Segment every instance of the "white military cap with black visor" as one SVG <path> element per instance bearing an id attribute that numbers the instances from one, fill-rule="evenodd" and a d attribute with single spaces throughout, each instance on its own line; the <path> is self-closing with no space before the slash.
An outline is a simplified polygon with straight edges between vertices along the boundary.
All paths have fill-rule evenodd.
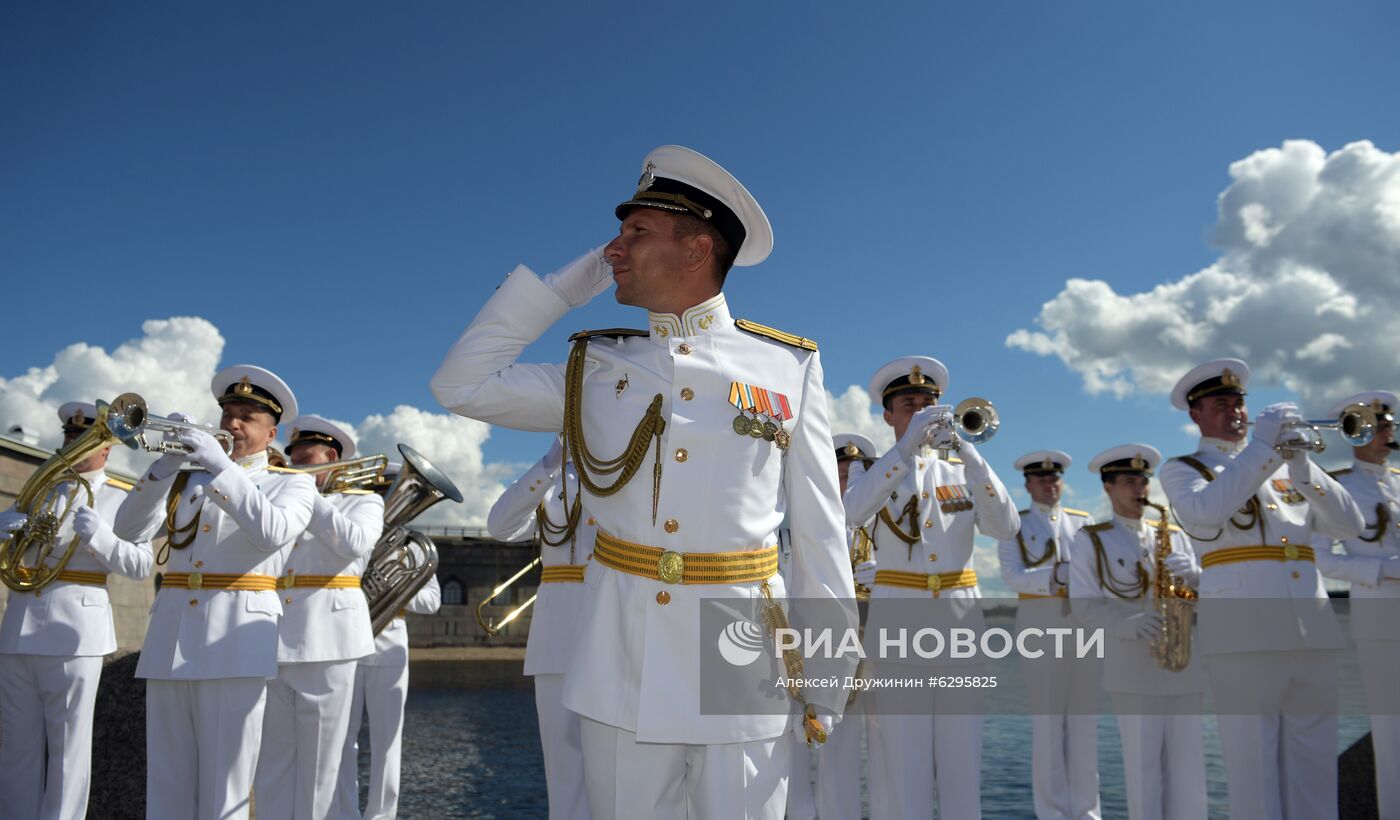
<path id="1" fill-rule="evenodd" d="M 60 406 L 57 411 L 58 416 L 65 434 L 81 433 L 95 423 L 97 415 L 97 409 L 95 404 L 86 402 L 70 401 Z"/>
<path id="2" fill-rule="evenodd" d="M 642 207 L 692 215 L 713 226 L 729 244 L 735 255 L 734 266 L 751 266 L 762 262 L 772 252 L 773 240 L 771 226 L 764 212 L 749 191 L 721 166 L 702 154 L 682 146 L 666 145 L 654 149 L 644 160 L 642 172 L 634 196 L 614 209 L 618 218 L 623 220 L 632 209 Z"/>
<path id="3" fill-rule="evenodd" d="M 880 454 L 871 440 L 859 434 L 851 433 L 844 433 L 833 436 L 833 442 L 838 463 L 844 460 L 858 459 L 865 460 L 876 460 Z"/>
<path id="4" fill-rule="evenodd" d="M 285 451 L 290 458 L 293 449 L 300 444 L 321 444 L 330 446 L 336 450 L 340 459 L 351 459 L 356 453 L 356 443 L 354 437 L 342 427 L 329 420 L 313 414 L 299 416 L 293 425 Z"/>
<path id="5" fill-rule="evenodd" d="M 257 405 L 272 414 L 277 424 L 288 424 L 297 417 L 297 403 L 293 393 L 283 380 L 264 368 L 251 365 L 234 365 L 217 373 L 211 383 L 211 390 L 220 407 L 230 402 L 245 402 Z"/>
<path id="6" fill-rule="evenodd" d="M 948 370 L 939 360 L 926 356 L 904 356 L 887 363 L 877 370 L 869 385 L 871 400 L 885 408 L 889 407 L 889 401 L 896 396 L 907 393 L 923 393 L 932 395 L 936 402 L 948 388 Z"/>
<path id="7" fill-rule="evenodd" d="M 1017 459 L 1013 467 L 1027 476 L 1052 475 L 1061 475 L 1072 463 L 1071 457 L 1065 452 L 1054 450 L 1039 450 L 1024 455 Z"/>
<path id="8" fill-rule="evenodd" d="M 1108 449 L 1094 456 L 1088 466 L 1090 472 L 1099 474 L 1105 479 L 1117 475 L 1133 475 L 1150 478 L 1162 460 L 1162 455 L 1156 448 L 1145 444 L 1123 444 Z"/>
<path id="9" fill-rule="evenodd" d="M 1248 365 L 1242 360 L 1235 358 L 1220 358 L 1198 365 L 1179 380 L 1171 392 L 1171 403 L 1179 410 L 1188 410 L 1193 402 L 1209 396 L 1222 395 L 1244 396 L 1250 373 Z"/>

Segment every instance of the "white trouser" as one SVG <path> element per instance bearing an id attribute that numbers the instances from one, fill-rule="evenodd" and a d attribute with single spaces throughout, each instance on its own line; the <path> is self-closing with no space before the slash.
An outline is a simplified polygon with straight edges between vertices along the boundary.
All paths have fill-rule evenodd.
<path id="1" fill-rule="evenodd" d="M 789 755 L 790 745 L 784 737 L 740 743 L 709 745 L 638 743 L 635 733 L 581 717 L 581 734 L 588 794 L 592 815 L 596 820 L 646 818 L 650 820 L 781 820 L 786 802 L 786 784 L 790 772 Z"/>
<path id="2" fill-rule="evenodd" d="M 1283 818 L 1287 820 L 1326 820 L 1337 817 L 1337 754 L 1338 738 L 1336 661 L 1334 652 L 1319 650 L 1235 653 L 1207 656 L 1226 770 L 1231 818 Z"/>
<path id="3" fill-rule="evenodd" d="M 6 654 L 0 656 L 0 817 L 12 820 L 82 818 L 88 804 L 93 713 L 103 660 L 101 656 L 82 657 Z"/>
<path id="4" fill-rule="evenodd" d="M 1400 686 L 1400 641 L 1365 641 L 1357 640 L 1357 651 L 1364 683 L 1368 698 L 1373 704 L 1373 712 L 1390 712 L 1371 714 L 1370 719 L 1375 762 L 1379 815 L 1382 820 L 1400 820 L 1400 716 L 1395 709 L 1397 686 Z"/>
<path id="5" fill-rule="evenodd" d="M 866 724 L 871 756 L 869 779 L 872 819 L 932 817 L 936 801 L 939 817 L 960 820 L 980 817 L 980 787 L 983 717 L 977 713 L 982 697 L 977 689 L 936 689 L 918 690 L 925 697 L 921 714 L 898 714 L 895 709 L 881 707 L 887 696 L 878 689 L 861 694 L 868 698 Z M 901 702 L 910 703 L 908 689 L 898 695 Z M 977 671 L 961 671 L 957 674 L 976 675 Z"/>
<path id="6" fill-rule="evenodd" d="M 787 820 L 817 820 L 817 810 L 811 771 L 813 754 L 813 747 L 804 739 L 789 731 L 785 737 L 790 746 L 789 753 L 790 772 L 788 784 L 785 816 Z"/>
<path id="7" fill-rule="evenodd" d="M 350 721 L 341 763 L 338 793 L 334 817 L 344 820 L 360 820 L 358 785 L 358 739 L 363 714 L 368 712 L 371 765 L 367 804 L 363 816 L 367 820 L 396 820 L 398 807 L 402 732 L 409 675 L 405 654 L 405 664 L 380 666 L 357 665 Z"/>
<path id="8" fill-rule="evenodd" d="M 1113 697 L 1121 739 L 1128 809 L 1131 820 L 1200 820 L 1207 817 L 1207 807 L 1201 695 L 1155 696 L 1114 693 Z"/>
<path id="9" fill-rule="evenodd" d="M 1035 812 L 1038 820 L 1098 820 L 1100 813 L 1097 738 L 1098 715 L 1093 712 L 1092 693 L 1099 692 L 1100 664 L 1083 659 L 1042 657 L 1023 661 L 1022 666 L 1031 712 L 1032 738 L 1032 784 Z"/>
<path id="10" fill-rule="evenodd" d="M 818 768 L 816 787 L 817 816 L 823 820 L 858 820 L 861 816 L 860 776 L 863 764 L 862 745 L 865 734 L 865 704 L 867 696 L 862 693 L 854 703 L 847 707 L 842 721 L 835 726 L 828 739 L 817 752 Z"/>
<path id="11" fill-rule="evenodd" d="M 279 664 L 278 677 L 268 681 L 261 750 L 254 785 L 259 820 L 325 820 L 334 806 L 342 752 L 348 730 L 357 660 Z"/>
<path id="12" fill-rule="evenodd" d="M 562 674 L 534 675 L 535 697 L 547 787 L 550 820 L 588 820 L 590 816 L 584 779 L 583 761 L 578 714 L 563 708 L 562 701 L 564 678 Z"/>
<path id="13" fill-rule="evenodd" d="M 146 694 L 147 728 L 147 776 L 146 815 L 149 820 L 171 820 L 175 818 L 196 818 L 200 820 L 234 820 L 248 817 L 253 778 L 259 753 L 267 681 L 262 678 L 233 678 L 225 679 L 178 681 L 148 679 Z"/>

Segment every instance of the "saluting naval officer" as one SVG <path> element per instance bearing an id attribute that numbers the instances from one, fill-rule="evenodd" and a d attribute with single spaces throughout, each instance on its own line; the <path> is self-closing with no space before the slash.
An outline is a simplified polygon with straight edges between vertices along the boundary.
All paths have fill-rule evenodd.
<path id="1" fill-rule="evenodd" d="M 874 374 L 869 394 L 882 403 L 884 421 L 894 429 L 896 445 L 867 470 L 853 464 L 844 500 L 848 526 L 878 519 L 870 528 L 879 558 L 856 567 L 856 581 L 872 585 L 867 630 L 893 635 L 900 628 L 970 628 L 980 635 L 983 626 L 973 554 L 975 530 L 998 540 L 1014 538 L 1019 526 L 1018 511 L 1002 483 L 971 441 L 955 442 L 952 408 L 937 403 L 948 387 L 948 370 L 939 360 L 924 356 L 905 356 L 887 363 Z M 881 745 L 881 766 L 871 768 L 871 792 L 885 795 L 884 811 L 894 818 L 931 816 L 936 800 L 940 817 L 969 818 L 980 816 L 982 722 L 979 690 L 931 688 L 919 714 L 888 714 L 881 704 L 890 699 L 887 689 L 868 692 L 867 725 L 871 745 Z M 937 663 L 961 676 L 978 676 L 983 668 L 981 660 L 944 658 Z M 902 660 L 888 657 L 874 661 L 875 673 Z M 935 451 L 949 451 L 958 444 L 959 459 L 943 459 Z M 916 601 L 921 604 L 918 624 L 909 623 Z"/>
<path id="2" fill-rule="evenodd" d="M 310 820 L 329 817 L 334 804 L 341 757 L 349 726 L 358 660 L 374 651 L 368 604 L 359 584 L 364 562 L 383 531 L 384 501 L 371 489 L 362 487 L 340 490 L 327 482 L 332 476 L 322 469 L 313 475 L 319 490 L 306 531 L 293 545 L 280 581 L 283 609 L 279 628 L 277 677 L 268 682 L 261 751 L 254 781 L 258 818 Z M 296 419 L 285 451 L 295 468 L 320 467 L 356 457 L 356 441 L 346 429 L 318 415 L 302 415 Z"/>
<path id="3" fill-rule="evenodd" d="M 1224 755 L 1231 817 L 1337 817 L 1337 688 L 1335 651 L 1345 644 L 1314 561 L 1312 543 L 1317 537 L 1348 539 L 1360 533 L 1364 517 L 1353 498 L 1304 453 L 1281 452 L 1275 448 L 1296 436 L 1293 426 L 1302 421 L 1294 404 L 1275 404 L 1259 413 L 1247 443 L 1245 391 L 1250 370 L 1239 359 L 1217 359 L 1192 369 L 1174 386 L 1172 405 L 1188 412 L 1202 434 L 1197 452 L 1168 460 L 1159 477 L 1177 520 L 1196 546 L 1202 570 L 1199 592 L 1199 648 L 1206 657 Z"/>
<path id="4" fill-rule="evenodd" d="M 557 436 L 547 454 L 501 495 L 488 514 L 487 529 L 492 536 L 503 541 L 517 541 L 534 535 L 540 542 L 542 572 L 527 639 L 524 674 L 533 677 L 551 820 L 566 820 L 590 817 L 585 786 L 578 714 L 566 709 L 562 703 L 564 678 L 570 662 L 583 607 L 585 573 L 597 523 L 582 507 L 578 479 L 572 463 L 564 462 L 562 440 Z"/>
<path id="5" fill-rule="evenodd" d="M 1097 757 L 1097 715 L 1091 712 L 1094 702 L 1083 699 L 1083 693 L 1097 691 L 1099 666 L 1089 659 L 1044 657 L 1023 659 L 1022 667 L 1031 707 L 1032 739 L 1032 784 L 1036 816 L 1041 820 L 1083 820 L 1100 817 Z M 1009 588 L 1018 593 L 1017 635 L 1026 629 L 1072 628 L 1076 625 L 1062 601 L 1068 593 L 1071 547 L 1076 532 L 1095 521 L 1089 513 L 1062 506 L 1063 472 L 1073 463 L 1070 456 L 1060 450 L 1040 450 L 1019 457 L 1013 467 L 1024 475 L 1024 485 L 1033 503 L 1019 512 L 1020 529 L 1014 538 L 1000 541 L 998 549 L 1002 578 Z"/>
<path id="6" fill-rule="evenodd" d="M 169 552 L 157 556 L 165 571 L 151 616 L 136 675 L 147 680 L 147 817 L 158 820 L 175 817 L 246 818 L 260 746 L 267 681 L 277 675 L 278 619 L 283 609 L 276 585 L 293 542 L 303 533 L 311 517 L 317 493 L 312 477 L 268 469 L 267 448 L 276 439 L 278 423 L 294 420 L 297 408 L 293 393 L 279 377 L 260 367 L 238 364 L 216 374 L 211 389 L 222 408 L 220 427 L 233 436 L 233 450 L 228 456 L 210 433 L 192 429 L 179 434 L 189 454 L 163 456 L 152 465 L 118 511 L 115 530 L 121 537 L 150 539 L 165 527 Z"/>
<path id="7" fill-rule="evenodd" d="M 149 542 L 118 539 L 110 523 L 131 485 L 105 474 L 110 448 L 103 448 L 72 466 L 92 490 L 92 506 L 81 489 L 72 518 L 57 532 L 57 547 L 47 566 L 51 567 L 74 537 L 80 538 L 76 550 L 53 582 L 33 592 L 10 592 L 0 627 L 0 786 L 0 817 L 21 820 L 33 818 L 82 818 L 88 805 L 93 712 L 104 656 L 118 649 L 105 579 L 112 572 L 138 581 L 148 577 L 154 557 Z M 95 424 L 97 409 L 92 403 L 68 402 L 58 409 L 65 446 Z M 12 507 L 0 515 L 0 539 L 9 537 L 28 521 Z"/>
<path id="8" fill-rule="evenodd" d="M 866 736 L 865 697 L 853 692 L 849 697 L 843 719 L 817 753 L 816 814 L 822 820 L 838 820 L 861 817 L 861 773 L 864 760 L 862 744 Z M 877 447 L 867 437 L 852 433 L 841 433 L 832 437 L 837 460 L 839 483 L 843 496 L 847 488 L 851 466 L 858 463 L 869 467 L 878 455 Z M 848 545 L 853 566 L 864 562 L 874 554 L 868 523 L 864 526 L 847 525 Z M 857 586 L 854 591 L 863 620 L 869 595 L 869 587 Z M 868 750 L 871 769 L 877 764 L 879 750 L 873 747 Z M 870 798 L 872 804 L 879 802 L 881 795 L 871 793 Z"/>
<path id="9" fill-rule="evenodd" d="M 1133 820 L 1194 820 L 1207 817 L 1202 711 L 1205 676 L 1195 652 L 1184 669 L 1172 670 L 1158 666 L 1149 649 L 1150 642 L 1162 638 L 1163 619 L 1155 607 L 1155 574 L 1160 533 L 1157 522 L 1143 521 L 1151 475 L 1162 459 L 1158 450 L 1145 444 L 1125 444 L 1105 450 L 1091 460 L 1088 471 L 1099 474 L 1113 510 L 1113 519 L 1081 528 L 1073 539 L 1069 572 L 1075 616 L 1090 627 L 1102 628 L 1107 636 L 1102 683 L 1113 699 L 1121 740 L 1129 817 Z M 1163 559 L 1164 568 L 1179 584 L 1194 587 L 1200 574 L 1191 545 L 1179 528 L 1168 524 L 1171 550 Z"/>
<path id="10" fill-rule="evenodd" d="M 1400 402 L 1392 391 L 1371 391 L 1354 395 L 1334 405 L 1327 416 L 1334 419 L 1353 403 L 1370 407 L 1379 417 L 1373 439 L 1366 445 L 1353 448 L 1354 460 L 1350 467 L 1332 474 L 1358 504 L 1366 520 L 1361 534 L 1342 542 L 1346 554 L 1334 554 L 1322 548 L 1316 553 L 1319 569 L 1328 577 L 1350 581 L 1350 623 L 1370 709 L 1371 736 L 1374 752 L 1379 816 L 1384 820 L 1400 820 L 1400 718 L 1400 694 L 1396 688 L 1400 677 L 1400 572 L 1400 470 L 1387 464 L 1396 445 L 1393 415 Z"/>
<path id="11" fill-rule="evenodd" d="M 543 280 L 521 265 L 501 284 L 444 360 L 431 385 L 440 403 L 462 415 L 518 429 L 566 432 L 566 447 L 584 488 L 583 503 L 598 525 L 577 647 L 565 681 L 564 704 L 581 715 L 586 784 L 593 817 L 781 817 L 788 773 L 787 745 L 778 740 L 790 723 L 799 732 L 804 722 L 783 714 L 701 715 L 699 619 L 702 599 L 783 600 L 784 580 L 777 577 L 777 532 L 786 514 L 791 520 L 794 562 L 786 596 L 828 600 L 853 628 L 855 616 L 820 361 L 813 342 L 731 316 L 722 288 L 729 265 L 755 265 L 768 256 L 773 240 L 767 217 L 747 190 L 719 165 L 689 149 L 666 145 L 647 155 L 635 194 L 615 210 L 622 223 L 618 237 Z M 615 281 L 618 302 L 647 309 L 647 330 L 576 334 L 568 365 L 517 365 L 519 353 L 573 307 L 580 307 Z M 843 705 L 844 694 L 834 687 L 804 692 L 827 731 Z"/>
<path id="12" fill-rule="evenodd" d="M 358 742 L 363 715 L 368 714 L 370 764 L 367 802 L 363 817 L 367 820 L 393 820 L 397 815 L 403 723 L 408 684 L 408 655 L 409 641 L 405 613 L 428 615 L 438 612 L 441 602 L 441 589 L 435 575 L 430 578 L 401 611 L 374 638 L 374 652 L 360 659 L 357 664 L 350 722 L 341 761 L 336 807 L 331 816 L 343 820 L 360 820 L 358 778 Z M 401 463 L 390 461 L 384 472 L 384 482 L 375 490 L 383 499 L 403 468 Z M 367 557 L 357 564 L 362 575 L 368 564 Z"/>

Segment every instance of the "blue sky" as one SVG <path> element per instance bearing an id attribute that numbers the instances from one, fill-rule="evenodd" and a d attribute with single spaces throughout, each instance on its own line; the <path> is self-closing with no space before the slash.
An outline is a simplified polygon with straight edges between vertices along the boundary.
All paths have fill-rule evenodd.
<path id="1" fill-rule="evenodd" d="M 735 271 L 727 289 L 734 313 L 819 340 L 830 390 L 839 394 L 897 354 L 930 353 L 950 365 L 953 399 L 976 392 L 1002 408 L 1005 433 L 983 450 L 1005 475 L 1021 451 L 1053 445 L 1086 460 L 1108 445 L 1142 439 L 1173 453 L 1191 444 L 1159 389 L 1139 384 L 1121 397 L 1092 393 L 1063 360 L 1006 346 L 1074 276 L 1105 281 L 1119 294 L 1139 294 L 1207 268 L 1223 254 L 1212 233 L 1231 163 L 1298 138 L 1331 153 L 1366 139 L 1381 153 L 1400 150 L 1393 4 L 902 3 L 869 8 L 812 4 L 413 4 L 5 4 L 0 14 L 0 267 L 11 300 L 0 377 L 15 378 L 79 340 L 109 350 L 141 335 L 142 320 L 200 315 L 225 337 L 222 362 L 262 362 L 294 385 L 304 409 L 354 421 L 405 404 L 436 410 L 426 385 L 432 370 L 502 275 L 522 261 L 543 274 L 613 235 L 612 206 L 630 193 L 646 150 L 668 141 L 694 146 L 728 167 L 758 196 L 776 229 L 776 252 L 761 267 Z M 526 354 L 533 360 L 563 360 L 567 333 L 585 327 L 638 325 L 636 312 L 602 298 L 562 322 Z M 546 447 L 542 437 L 495 431 L 483 447 L 487 462 L 531 462 Z M 1283 366 L 1273 388 L 1258 385 L 1254 405 L 1293 394 L 1277 383 L 1307 374 Z M 1393 373 L 1361 371 L 1352 381 L 1391 387 Z M 1077 490 L 1097 496 L 1095 483 L 1074 478 Z"/>

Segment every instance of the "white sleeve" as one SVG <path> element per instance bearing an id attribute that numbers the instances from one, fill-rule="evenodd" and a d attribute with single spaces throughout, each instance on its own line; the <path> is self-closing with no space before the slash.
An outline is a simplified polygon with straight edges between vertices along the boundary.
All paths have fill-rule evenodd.
<path id="1" fill-rule="evenodd" d="M 1276 467 L 1276 454 L 1269 446 L 1253 441 L 1220 473 L 1209 481 L 1190 465 L 1175 459 L 1168 460 L 1162 467 L 1158 478 L 1176 516 L 1187 525 L 1221 530 L 1228 521 L 1259 489 Z"/>
<path id="2" fill-rule="evenodd" d="M 535 513 L 539 504 L 553 492 L 559 483 L 560 469 L 550 470 L 545 468 L 542 459 L 502 493 L 488 513 L 487 528 L 492 537 L 502 541 L 518 541 L 529 537 L 533 532 L 536 524 Z"/>
<path id="3" fill-rule="evenodd" d="M 243 469 L 233 465 L 214 475 L 208 485 L 207 498 L 226 512 L 256 547 L 267 552 L 274 552 L 289 544 L 305 531 L 310 520 L 317 491 L 313 477 L 306 475 L 288 475 L 264 493 Z"/>
<path id="4" fill-rule="evenodd" d="M 332 552 L 344 558 L 353 559 L 368 556 L 382 534 L 384 523 L 384 503 L 381 497 L 373 493 L 368 494 L 348 496 L 343 503 L 344 509 L 340 509 L 328 499 L 317 501 L 307 529 L 330 548 Z"/>

